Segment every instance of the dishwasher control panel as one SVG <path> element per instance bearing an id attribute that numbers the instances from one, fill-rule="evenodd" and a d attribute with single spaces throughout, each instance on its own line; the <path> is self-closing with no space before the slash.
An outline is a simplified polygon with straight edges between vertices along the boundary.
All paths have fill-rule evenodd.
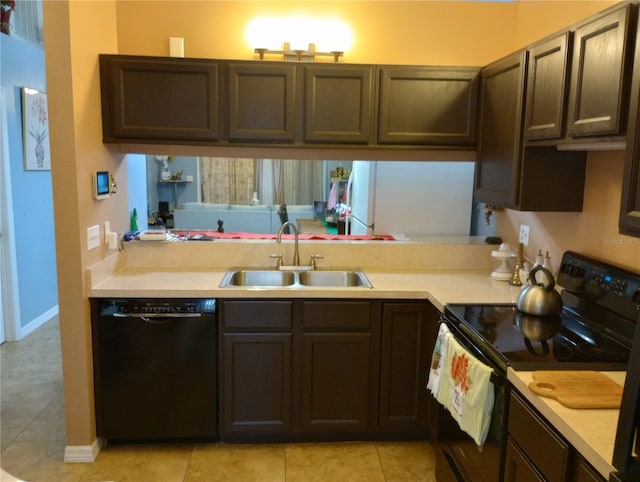
<path id="1" fill-rule="evenodd" d="M 100 312 L 104 313 L 108 312 L 112 313 L 129 314 L 172 314 L 195 313 L 215 313 L 216 299 L 120 299 L 118 300 L 105 300 L 100 303 Z"/>

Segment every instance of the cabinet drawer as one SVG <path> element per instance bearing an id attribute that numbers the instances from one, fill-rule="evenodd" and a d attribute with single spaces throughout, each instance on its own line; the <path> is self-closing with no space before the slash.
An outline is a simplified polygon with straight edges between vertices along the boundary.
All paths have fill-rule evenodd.
<path id="1" fill-rule="evenodd" d="M 360 302 L 356 301 L 335 302 L 319 301 L 306 301 L 303 305 L 303 328 L 307 331 L 311 330 L 324 331 L 368 331 L 370 327 L 371 313 L 371 304 L 367 301 Z"/>
<path id="2" fill-rule="evenodd" d="M 569 455 L 569 445 L 558 436 L 546 422 L 535 413 L 513 392 L 510 398 L 508 425 L 508 432 L 512 438 L 549 482 L 561 482 L 566 480 Z"/>
<path id="3" fill-rule="evenodd" d="M 220 315 L 224 331 L 247 329 L 258 330 L 291 330 L 293 321 L 293 303 L 290 301 L 224 301 L 220 303 Z"/>

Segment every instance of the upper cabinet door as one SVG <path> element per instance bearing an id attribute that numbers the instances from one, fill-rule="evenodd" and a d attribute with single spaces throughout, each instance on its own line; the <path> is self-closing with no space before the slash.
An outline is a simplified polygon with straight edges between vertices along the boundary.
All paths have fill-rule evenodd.
<path id="1" fill-rule="evenodd" d="M 480 112 L 480 132 L 479 147 L 477 156 L 476 187 L 475 195 L 477 200 L 484 203 L 513 208 L 518 206 L 519 195 L 520 163 L 522 156 L 522 111 L 524 100 L 524 88 L 527 51 L 521 51 L 512 54 L 489 65 L 481 71 L 480 92 L 481 97 Z"/>
<path id="2" fill-rule="evenodd" d="M 619 229 L 621 233 L 633 236 L 640 237 L 640 25 L 636 41 L 634 68 L 631 88 L 629 117 L 627 139 L 627 145 L 622 189 L 622 193 L 619 223 Z"/>
<path id="3" fill-rule="evenodd" d="M 100 55 L 101 92 L 104 142 L 134 141 L 139 142 L 163 140 L 174 141 L 219 141 L 219 64 L 214 61 L 194 59 L 105 55 Z"/>
<path id="4" fill-rule="evenodd" d="M 527 93 L 525 113 L 525 135 L 528 140 L 557 139 L 562 138 L 568 87 L 568 78 L 567 71 L 570 46 L 571 34 L 567 32 L 558 36 L 542 42 L 533 46 L 529 49 Z"/>
<path id="5" fill-rule="evenodd" d="M 305 91 L 304 104 L 304 142 L 312 142 L 367 144 L 371 142 L 373 102 L 373 67 L 369 66 L 304 66 Z"/>
<path id="6" fill-rule="evenodd" d="M 474 68 L 410 67 L 389 67 L 380 68 L 379 144 L 437 145 L 476 145 L 476 117 L 479 70 Z"/>
<path id="7" fill-rule="evenodd" d="M 568 115 L 568 135 L 572 137 L 584 137 L 602 135 L 624 135 L 627 101 L 628 71 L 632 50 L 628 36 L 631 11 L 631 5 L 627 5 L 595 19 L 576 28 L 573 53 L 570 97 Z"/>
<path id="8" fill-rule="evenodd" d="M 229 140 L 234 141 L 259 141 L 292 143 L 295 138 L 296 125 L 295 108 L 295 84 L 296 68 L 295 64 L 248 62 L 244 63 L 231 63 L 228 67 L 228 118 Z"/>

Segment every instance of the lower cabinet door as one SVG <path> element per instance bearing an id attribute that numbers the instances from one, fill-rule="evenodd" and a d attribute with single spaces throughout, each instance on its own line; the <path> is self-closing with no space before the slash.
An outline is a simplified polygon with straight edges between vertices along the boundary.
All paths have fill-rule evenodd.
<path id="1" fill-rule="evenodd" d="M 279 433 L 290 432 L 292 427 L 292 333 L 233 333 L 223 335 L 223 372 L 221 377 L 223 398 L 221 406 L 221 435 L 245 433 Z"/>
<path id="2" fill-rule="evenodd" d="M 592 468 L 589 464 L 584 458 L 578 455 L 574 459 L 574 473 L 572 478 L 572 482 L 606 482 L 606 479 L 604 478 Z"/>
<path id="3" fill-rule="evenodd" d="M 309 333 L 303 335 L 302 398 L 302 431 L 307 432 L 323 432 L 328 433 L 363 432 L 368 429 L 370 410 L 369 395 L 371 379 L 370 348 L 371 335 L 367 333 Z"/>
<path id="4" fill-rule="evenodd" d="M 509 437 L 507 444 L 505 463 L 505 474 L 504 478 L 505 482 L 543 482 L 545 481 L 531 464 L 513 440 Z"/>
<path id="5" fill-rule="evenodd" d="M 382 324 L 382 346 L 380 384 L 380 410 L 378 423 L 382 429 L 397 431 L 413 431 L 425 433 L 426 421 L 428 410 L 427 403 L 428 399 L 425 395 L 424 386 L 427 375 L 427 356 L 430 355 L 428 344 L 428 322 L 437 327 L 437 321 L 427 320 L 427 311 L 424 303 L 385 303 L 383 307 Z"/>

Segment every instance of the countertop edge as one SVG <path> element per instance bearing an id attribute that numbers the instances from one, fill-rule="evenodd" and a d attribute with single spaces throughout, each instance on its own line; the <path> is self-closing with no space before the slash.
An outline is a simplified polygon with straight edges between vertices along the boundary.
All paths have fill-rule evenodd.
<path id="1" fill-rule="evenodd" d="M 507 379 L 520 394 L 538 410 L 541 414 L 607 481 L 611 472 L 615 471 L 612 460 L 619 410 L 615 409 L 569 409 L 553 399 L 536 395 L 527 387 L 532 378 L 532 371 L 518 371 L 508 368 Z M 623 386 L 626 372 L 602 372 Z M 593 421 L 596 420 L 603 425 L 602 429 L 594 431 Z M 584 417 L 585 423 L 579 423 L 575 421 Z M 595 444 L 601 444 L 600 450 L 597 449 Z M 605 451 L 602 446 L 607 446 Z"/>

